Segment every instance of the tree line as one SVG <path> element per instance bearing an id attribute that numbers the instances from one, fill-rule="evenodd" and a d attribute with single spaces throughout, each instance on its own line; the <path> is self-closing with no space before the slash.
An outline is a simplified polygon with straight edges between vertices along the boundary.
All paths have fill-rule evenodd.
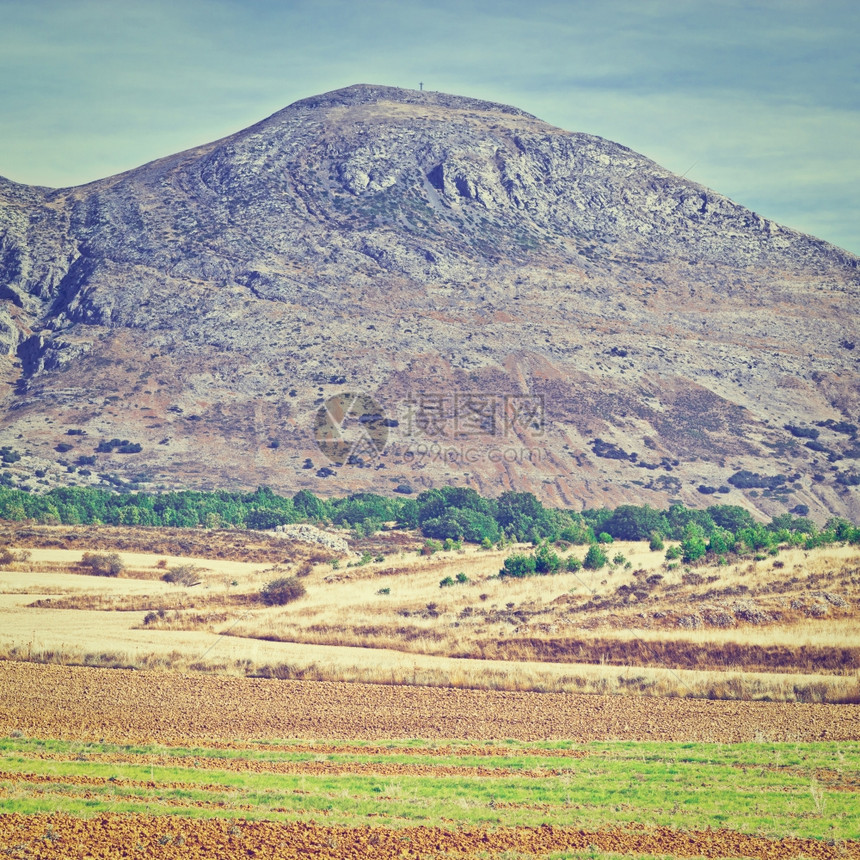
<path id="1" fill-rule="evenodd" d="M 264 486 L 252 492 L 195 491 L 119 493 L 103 489 L 75 487 L 55 488 L 42 495 L 0 486 L 0 519 L 48 524 L 97 524 L 200 528 L 241 528 L 269 530 L 281 525 L 305 522 L 329 524 L 350 528 L 359 535 L 374 533 L 388 523 L 420 530 L 425 537 L 437 540 L 463 540 L 488 545 L 508 541 L 540 543 L 559 540 L 574 544 L 589 544 L 617 540 L 673 540 L 686 542 L 685 557 L 693 556 L 701 548 L 728 546 L 738 537 L 754 549 L 770 546 L 776 535 L 794 535 L 793 540 L 809 545 L 836 540 L 859 542 L 860 530 L 845 519 L 832 518 L 821 529 L 810 519 L 783 513 L 767 524 L 756 522 L 749 512 L 739 506 L 723 504 L 696 510 L 676 503 L 665 510 L 633 505 L 575 511 L 546 507 L 532 493 L 507 491 L 495 498 L 485 498 L 471 488 L 445 487 L 424 491 L 414 498 L 388 497 L 372 493 L 356 493 L 340 498 L 324 499 L 305 489 L 285 497 Z"/>

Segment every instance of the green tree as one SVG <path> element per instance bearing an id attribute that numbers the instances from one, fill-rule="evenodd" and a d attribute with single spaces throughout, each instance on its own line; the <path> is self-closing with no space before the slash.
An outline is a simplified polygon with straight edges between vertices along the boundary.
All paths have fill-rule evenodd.
<path id="1" fill-rule="evenodd" d="M 583 568 L 590 570 L 598 570 L 605 566 L 608 562 L 606 554 L 598 544 L 592 544 L 589 549 L 583 561 Z"/>
<path id="2" fill-rule="evenodd" d="M 734 534 L 730 531 L 720 527 L 716 527 L 712 533 L 708 542 L 707 548 L 708 552 L 721 555 L 734 550 L 736 541 Z"/>
<path id="3" fill-rule="evenodd" d="M 706 512 L 711 518 L 716 526 L 729 531 L 735 533 L 741 529 L 753 526 L 754 522 L 751 514 L 745 509 L 736 505 L 714 505 L 706 508 Z"/>
<path id="4" fill-rule="evenodd" d="M 652 532 L 661 530 L 664 526 L 664 520 L 661 512 L 647 506 L 622 505 L 615 509 L 610 518 L 603 522 L 602 529 L 616 539 L 636 541 L 647 539 Z"/>
<path id="5" fill-rule="evenodd" d="M 681 542 L 682 560 L 686 563 L 690 563 L 699 559 L 705 555 L 707 550 L 705 539 L 705 532 L 701 525 L 695 522 L 689 522 L 685 528 L 684 532 L 684 536 Z"/>

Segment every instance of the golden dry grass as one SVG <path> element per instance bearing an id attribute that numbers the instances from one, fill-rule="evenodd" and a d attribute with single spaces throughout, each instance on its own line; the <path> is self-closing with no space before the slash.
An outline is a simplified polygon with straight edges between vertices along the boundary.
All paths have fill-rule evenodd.
<path id="1" fill-rule="evenodd" d="M 291 676 L 519 689 L 577 690 L 733 697 L 848 699 L 856 695 L 860 641 L 854 608 L 860 587 L 860 556 L 855 548 L 837 547 L 806 553 L 795 549 L 758 563 L 748 558 L 726 567 L 696 568 L 700 585 L 683 584 L 684 567 L 667 571 L 663 553 L 651 553 L 645 544 L 620 542 L 610 546 L 610 557 L 621 552 L 631 565 L 511 581 L 496 576 L 508 551 L 467 549 L 426 556 L 397 548 L 382 561 L 359 566 L 308 562 L 306 548 L 282 552 L 284 565 L 195 557 L 201 585 L 190 588 L 160 581 L 165 569 L 189 559 L 138 552 L 120 553 L 130 572 L 117 579 L 82 576 L 76 566 L 84 549 L 32 549 L 30 561 L 0 572 L 0 646 L 10 656 L 90 662 L 161 665 L 244 672 L 267 671 Z M 301 572 L 307 595 L 284 607 L 267 607 L 254 600 L 263 584 L 276 576 Z M 731 626 L 684 627 L 684 618 L 751 603 L 774 621 L 754 625 L 736 617 Z M 465 572 L 470 582 L 441 589 L 439 581 Z M 813 602 L 827 607 L 825 616 L 812 617 L 807 610 Z M 847 603 L 841 607 L 813 595 L 826 593 Z M 660 584 L 644 584 L 653 572 L 663 575 Z M 631 602 L 624 600 L 624 587 L 640 595 Z M 584 546 L 565 551 L 582 559 Z"/>

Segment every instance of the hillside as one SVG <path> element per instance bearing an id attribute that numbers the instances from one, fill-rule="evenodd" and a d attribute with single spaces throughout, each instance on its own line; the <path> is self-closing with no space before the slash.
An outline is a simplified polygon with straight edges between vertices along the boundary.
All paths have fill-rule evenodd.
<path id="1" fill-rule="evenodd" d="M 792 508 L 823 521 L 830 513 L 860 517 L 858 257 L 774 223 L 612 141 L 555 128 L 516 108 L 449 95 L 360 85 L 297 102 L 246 131 L 82 187 L 53 190 L 0 181 L 0 339 L 3 351 L 2 443 L 23 457 L 4 456 L 11 483 L 36 489 L 67 483 L 161 487 L 310 489 L 323 495 L 466 484 L 490 495 L 509 488 L 532 491 L 548 503 L 576 508 L 635 503 L 740 504 L 770 516 Z M 315 442 L 332 428 L 315 417 L 329 397 L 359 391 L 370 431 L 363 450 Z"/>

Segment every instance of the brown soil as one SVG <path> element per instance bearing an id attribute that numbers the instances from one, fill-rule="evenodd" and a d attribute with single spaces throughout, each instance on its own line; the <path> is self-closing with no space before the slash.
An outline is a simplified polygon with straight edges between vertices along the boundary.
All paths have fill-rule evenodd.
<path id="1" fill-rule="evenodd" d="M 34 737 L 173 743 L 222 738 L 229 740 L 254 739 L 313 738 L 374 740 L 404 738 L 491 740 L 510 738 L 522 740 L 563 739 L 582 741 L 613 739 L 702 742 L 860 740 L 860 706 L 850 705 L 716 701 L 689 699 L 644 699 L 565 693 L 510 692 L 345 683 L 236 678 L 22 663 L 0 661 L 0 734 L 18 731 Z"/>
<path id="2" fill-rule="evenodd" d="M 107 814 L 84 820 L 61 814 L 25 816 L 12 814 L 0 816 L 0 848 L 12 858 L 113 858 L 129 856 L 156 858 L 204 858 L 214 860 L 255 857 L 285 860 L 296 858 L 379 858 L 460 858 L 495 855 L 515 851 L 542 857 L 552 852 L 596 850 L 613 853 L 671 855 L 679 857 L 746 857 L 773 860 L 803 856 L 812 860 L 860 857 L 860 842 L 835 843 L 806 839 L 770 839 L 745 835 L 730 831 L 678 831 L 667 828 L 614 829 L 590 831 L 558 827 L 447 830 L 434 827 L 413 827 L 401 829 L 328 827 L 310 823 L 281 823 Z"/>

